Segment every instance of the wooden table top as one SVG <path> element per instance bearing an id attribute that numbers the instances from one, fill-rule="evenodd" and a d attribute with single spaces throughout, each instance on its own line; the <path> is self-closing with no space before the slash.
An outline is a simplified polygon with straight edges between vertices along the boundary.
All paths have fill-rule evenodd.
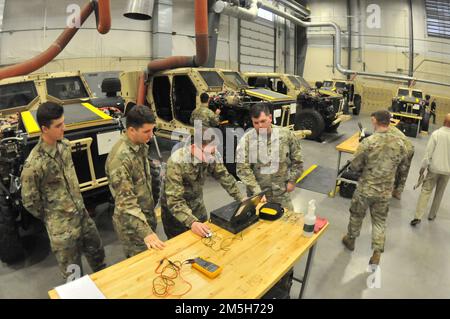
<path id="1" fill-rule="evenodd" d="M 89 276 L 108 299 L 159 299 L 153 294 L 152 286 L 153 279 L 158 276 L 154 271 L 161 260 L 166 257 L 173 261 L 182 261 L 200 256 L 222 267 L 222 273 L 214 279 L 210 279 L 189 265 L 184 266 L 182 272 L 183 278 L 192 284 L 192 289 L 182 298 L 195 299 L 209 299 L 218 298 L 231 299 L 235 298 L 254 299 L 262 297 L 317 241 L 328 228 L 328 224 L 319 232 L 310 238 L 302 237 L 303 221 L 303 214 L 287 212 L 281 219 L 274 221 L 260 221 L 243 231 L 241 238 L 213 224 L 209 225 L 213 232 L 224 239 L 236 236 L 231 242 L 228 251 L 218 250 L 219 243 L 212 248 L 205 245 L 199 237 L 190 231 L 184 233 L 166 242 L 167 246 L 163 251 L 147 251 Z M 184 282 L 176 280 L 174 294 L 180 294 L 189 288 Z M 51 299 L 56 299 L 60 298 L 54 289 L 48 292 Z M 165 298 L 175 298 L 169 296 Z"/>
<path id="2" fill-rule="evenodd" d="M 357 132 L 349 138 L 340 144 L 336 146 L 336 148 L 338 151 L 347 153 L 354 154 L 359 146 L 360 132 Z"/>

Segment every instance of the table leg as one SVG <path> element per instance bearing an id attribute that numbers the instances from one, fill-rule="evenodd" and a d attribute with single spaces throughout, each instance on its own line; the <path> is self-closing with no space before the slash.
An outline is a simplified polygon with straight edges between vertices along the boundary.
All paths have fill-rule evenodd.
<path id="1" fill-rule="evenodd" d="M 419 136 L 419 135 L 421 131 L 421 120 L 418 120 L 418 128 L 416 137 Z"/>
<path id="2" fill-rule="evenodd" d="M 338 185 L 338 179 L 340 168 L 341 156 L 342 152 L 340 151 L 338 151 L 338 155 L 337 170 L 336 179 L 334 188 L 330 194 L 330 197 L 334 198 L 336 194 Z"/>
<path id="3" fill-rule="evenodd" d="M 314 245 L 310 247 L 308 254 L 305 270 L 302 280 L 294 277 L 294 280 L 300 283 L 301 283 L 301 287 L 298 299 L 302 299 L 307 286 L 310 272 L 310 267 L 311 267 L 315 252 L 316 244 L 314 244 Z"/>

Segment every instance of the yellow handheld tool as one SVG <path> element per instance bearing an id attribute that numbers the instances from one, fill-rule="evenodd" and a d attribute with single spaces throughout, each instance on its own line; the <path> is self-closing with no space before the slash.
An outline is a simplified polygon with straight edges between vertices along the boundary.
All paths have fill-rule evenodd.
<path id="1" fill-rule="evenodd" d="M 217 277 L 221 272 L 223 268 L 219 266 L 200 257 L 193 259 L 192 267 L 196 269 L 208 277 L 212 279 Z"/>
<path id="2" fill-rule="evenodd" d="M 265 203 L 259 210 L 259 218 L 265 220 L 276 220 L 282 217 L 284 213 L 284 209 L 280 204 L 274 203 Z"/>

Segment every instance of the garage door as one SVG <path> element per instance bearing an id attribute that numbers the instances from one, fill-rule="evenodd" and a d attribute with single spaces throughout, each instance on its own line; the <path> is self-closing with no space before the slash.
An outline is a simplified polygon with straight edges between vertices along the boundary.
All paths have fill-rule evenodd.
<path id="1" fill-rule="evenodd" d="M 275 29 L 274 22 L 262 19 L 258 19 L 257 21 L 252 22 L 241 20 L 240 35 L 240 70 L 243 72 L 251 71 L 262 72 L 275 72 Z"/>

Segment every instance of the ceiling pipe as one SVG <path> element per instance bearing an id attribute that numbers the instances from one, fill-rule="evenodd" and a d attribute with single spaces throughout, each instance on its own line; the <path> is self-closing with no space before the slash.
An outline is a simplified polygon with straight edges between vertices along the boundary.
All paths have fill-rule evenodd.
<path id="1" fill-rule="evenodd" d="M 252 21 L 256 19 L 258 15 L 258 0 L 251 0 L 248 8 L 242 7 L 226 1 L 218 1 L 214 4 L 213 9 L 216 13 L 221 14 L 225 14 L 243 20 Z"/>
<path id="2" fill-rule="evenodd" d="M 238 7 L 227 2 L 219 0 L 214 7 L 215 12 L 230 15 L 235 17 L 252 21 L 256 19 L 258 15 L 255 7 L 263 9 L 288 20 L 298 25 L 306 28 L 313 27 L 328 27 L 333 28 L 335 32 L 334 39 L 334 63 L 337 70 L 344 75 L 349 75 L 353 78 L 358 75 L 368 77 L 380 78 L 394 80 L 399 80 L 407 82 L 418 82 L 436 85 L 450 86 L 450 83 L 445 83 L 422 79 L 417 79 L 411 76 L 364 72 L 348 69 L 341 65 L 342 37 L 342 31 L 339 25 L 333 22 L 307 22 L 295 17 L 291 14 L 283 11 L 275 7 L 270 3 L 264 0 L 251 0 L 251 10 L 242 7 Z"/>
<path id="3" fill-rule="evenodd" d="M 177 56 L 151 61 L 147 67 L 149 75 L 165 70 L 183 67 L 198 67 L 203 65 L 207 62 L 209 53 L 208 24 L 208 0 L 195 0 L 195 27 L 196 49 L 196 55 L 192 57 L 184 56 Z"/>
<path id="4" fill-rule="evenodd" d="M 40 54 L 28 60 L 21 63 L 0 69 L 0 80 L 11 77 L 25 75 L 34 72 L 52 61 L 56 56 L 60 54 L 78 31 L 80 29 L 76 27 L 67 27 L 49 48 Z M 97 28 L 99 33 L 104 34 L 109 32 L 111 25 L 110 2 L 109 0 L 99 0 L 97 1 L 93 1 L 86 4 L 81 11 L 80 16 L 80 28 L 93 12 L 98 10 Z"/>
<path id="5" fill-rule="evenodd" d="M 264 0 L 258 0 L 258 7 L 264 9 L 304 27 L 330 27 L 334 29 L 335 33 L 334 42 L 335 40 L 335 53 L 334 51 L 336 69 L 341 73 L 345 75 L 351 75 L 354 77 L 358 75 L 370 77 L 381 78 L 395 80 L 400 80 L 410 82 L 419 82 L 428 84 L 450 86 L 450 83 L 446 83 L 422 79 L 417 79 L 410 76 L 398 75 L 394 75 L 378 73 L 362 72 L 345 68 L 341 64 L 341 51 L 342 47 L 341 34 L 341 30 L 340 26 L 333 22 L 324 22 L 316 23 L 303 21 L 279 9 Z"/>
<path id="6" fill-rule="evenodd" d="M 154 6 L 154 0 L 129 0 L 127 4 L 127 7 L 125 12 L 123 15 L 126 17 L 131 19 L 144 21 L 147 20 L 151 20 L 153 16 Z"/>
<path id="7" fill-rule="evenodd" d="M 414 56 L 415 58 L 414 49 L 414 24 L 413 5 L 412 0 L 409 0 L 409 68 L 408 75 L 412 77 L 414 74 Z"/>
<path id="8" fill-rule="evenodd" d="M 295 12 L 297 14 L 303 19 L 307 19 L 309 18 L 311 13 L 309 9 L 306 8 L 300 4 L 291 0 L 279 0 L 279 2 Z"/>

